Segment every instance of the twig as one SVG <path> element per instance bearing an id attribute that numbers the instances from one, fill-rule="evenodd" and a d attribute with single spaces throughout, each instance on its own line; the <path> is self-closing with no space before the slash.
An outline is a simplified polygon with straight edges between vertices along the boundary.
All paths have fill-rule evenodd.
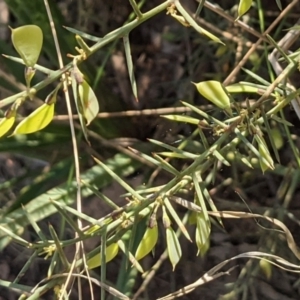
<path id="1" fill-rule="evenodd" d="M 284 51 L 288 50 L 295 41 L 299 39 L 300 31 L 297 29 L 292 29 L 288 31 L 288 33 L 276 44 Z M 277 48 L 274 48 L 273 53 L 269 54 L 268 59 L 272 66 L 277 76 L 279 76 L 283 71 L 283 69 L 280 64 L 278 60 L 278 58 L 279 52 Z M 291 102 L 292 105 L 299 119 L 300 119 L 300 101 L 299 97 L 295 97 Z M 291 83 L 289 79 L 288 78 L 286 83 L 287 87 L 293 91 L 296 91 L 296 89 Z M 295 25 L 299 25 L 300 23 L 300 19 L 299 19 Z"/>
<path id="2" fill-rule="evenodd" d="M 143 16 L 142 12 L 140 10 L 135 0 L 129 0 L 130 3 L 134 11 L 137 16 L 138 19 L 142 18 Z"/>
<path id="3" fill-rule="evenodd" d="M 73 118 L 72 117 L 72 111 L 70 95 L 68 89 L 68 85 L 67 78 L 66 74 L 62 74 L 63 84 L 64 91 L 68 114 L 72 140 L 74 161 L 75 167 L 75 172 L 77 187 L 77 191 L 76 204 L 78 212 L 81 213 L 82 211 L 81 182 L 81 179 L 78 148 Z M 54 41 L 58 59 L 60 69 L 64 69 L 64 65 L 60 48 L 52 15 L 49 5 L 48 0 L 44 0 L 44 4 L 46 9 L 49 20 Z M 74 259 L 71 267 L 69 271 L 69 276 L 67 277 L 67 281 L 63 288 L 66 289 L 68 285 L 68 283 L 71 279 L 71 275 L 75 266 L 75 263 L 78 258 L 80 258 L 80 250 L 82 251 L 83 259 L 85 259 L 84 254 L 84 246 L 82 241 L 76 243 L 76 249 Z M 79 299 L 82 299 L 82 292 L 81 287 L 80 278 L 78 278 L 78 289 Z M 80 230 L 82 227 L 82 222 L 80 218 L 77 218 L 77 223 Z M 92 285 L 89 279 L 91 291 L 92 299 L 93 299 Z M 86 267 L 87 276 L 90 280 L 89 272 Z M 61 292 L 61 300 L 65 293 Z M 77 232 L 75 234 L 75 238 L 79 236 Z M 86 266 L 86 264 L 83 265 Z"/>
<path id="4" fill-rule="evenodd" d="M 242 60 L 239 63 L 227 77 L 223 83 L 225 86 L 232 82 L 240 70 L 248 60 L 249 58 L 256 49 L 261 42 L 266 41 L 266 35 L 270 33 L 280 21 L 280 20 L 286 16 L 287 12 L 291 10 L 298 2 L 298 0 L 293 0 L 280 14 L 275 20 L 267 29 L 255 44 L 252 45 L 252 46 L 244 56 Z M 239 24 L 239 22 L 236 23 Z"/>

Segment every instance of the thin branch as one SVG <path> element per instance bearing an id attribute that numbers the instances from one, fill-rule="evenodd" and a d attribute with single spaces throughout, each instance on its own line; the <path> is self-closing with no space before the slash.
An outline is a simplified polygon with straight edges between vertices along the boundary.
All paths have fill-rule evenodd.
<path id="1" fill-rule="evenodd" d="M 135 0 L 129 0 L 130 3 L 134 11 L 137 16 L 138 19 L 141 19 L 143 16 L 142 12 L 140 10 Z"/>
<path id="2" fill-rule="evenodd" d="M 78 212 L 82 213 L 82 207 L 81 186 L 80 169 L 78 148 L 74 124 L 74 121 L 72 117 L 72 112 L 71 101 L 69 92 L 68 87 L 67 76 L 62 73 L 63 85 L 68 114 L 72 140 L 76 179 L 77 187 L 77 191 L 76 204 Z M 49 5 L 48 0 L 44 0 L 44 4 L 46 9 L 49 20 L 54 41 L 58 59 L 60 69 L 63 69 L 64 67 L 62 56 L 58 39 L 51 11 Z M 75 267 L 75 262 L 80 256 L 80 250 L 81 250 L 84 258 L 84 249 L 83 242 L 81 241 L 76 244 L 76 250 L 73 263 L 72 265 Z M 78 278 L 78 289 L 79 299 L 82 299 L 82 293 L 80 281 L 80 278 Z M 80 218 L 77 218 L 77 223 L 80 230 L 82 227 L 82 222 Z M 70 275 L 73 273 L 73 269 L 71 268 L 69 273 Z M 76 232 L 74 237 L 78 237 L 78 233 Z M 71 278 L 69 275 L 67 281 L 68 282 Z M 61 293 L 61 298 L 63 297 L 64 293 L 65 292 Z M 66 283 L 64 288 L 67 288 L 68 284 Z M 89 277 L 88 269 L 86 271 Z"/>
<path id="3" fill-rule="evenodd" d="M 270 33 L 277 25 L 287 14 L 287 12 L 293 8 L 298 2 L 298 0 L 293 0 L 280 14 L 276 19 L 267 29 L 255 44 L 252 45 L 252 46 L 244 56 L 243 58 L 233 70 L 227 77 L 223 83 L 225 86 L 231 83 L 234 79 L 238 73 L 248 60 L 252 53 L 256 51 L 257 47 L 265 40 L 266 40 L 266 35 Z M 239 24 L 238 20 L 236 24 Z"/>

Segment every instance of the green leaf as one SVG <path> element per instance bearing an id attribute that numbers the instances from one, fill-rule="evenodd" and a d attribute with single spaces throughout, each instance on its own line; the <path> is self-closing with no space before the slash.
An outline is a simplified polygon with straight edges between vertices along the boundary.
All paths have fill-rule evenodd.
<path id="1" fill-rule="evenodd" d="M 98 42 L 102 39 L 101 38 L 90 35 L 86 33 L 70 27 L 64 26 L 63 26 L 65 29 L 71 32 L 84 38 L 94 42 Z"/>
<path id="2" fill-rule="evenodd" d="M 239 18 L 247 12 L 250 8 L 252 4 L 252 0 L 240 0 L 238 8 L 238 18 Z"/>
<path id="3" fill-rule="evenodd" d="M 212 40 L 218 43 L 224 44 L 220 39 L 208 31 L 198 25 L 197 22 L 195 22 L 194 18 L 190 16 L 190 15 L 184 8 L 181 4 L 180 1 L 176 1 L 176 3 L 173 3 L 176 5 L 176 9 L 181 13 L 184 19 L 185 19 L 183 23 L 181 22 L 179 22 L 185 25 L 185 26 L 189 24 L 192 27 L 201 34 L 206 36 Z M 171 14 L 174 18 L 174 14 L 176 17 L 176 12 L 174 11 L 170 11 Z M 180 18 L 175 18 L 179 21 L 183 21 L 183 19 L 179 17 Z"/>
<path id="4" fill-rule="evenodd" d="M 260 137 L 257 133 L 255 136 L 255 140 L 257 141 L 259 150 L 259 159 L 261 168 L 263 172 L 263 173 L 268 169 L 274 170 L 274 163 L 267 146 L 265 141 L 263 137 Z"/>
<path id="5" fill-rule="evenodd" d="M 33 25 L 25 25 L 15 29 L 11 28 L 12 32 L 12 36 L 11 34 L 13 44 L 16 50 L 23 60 L 27 67 L 34 67 L 39 57 L 41 51 L 43 40 L 43 35 L 42 31 L 39 26 Z"/>
<path id="6" fill-rule="evenodd" d="M 257 86 L 259 85 L 254 86 L 246 83 L 240 82 L 241 83 L 237 83 L 227 86 L 226 87 L 227 92 L 232 93 L 255 93 L 260 95 L 261 94 L 266 90 L 266 87 L 262 86 Z"/>
<path id="7" fill-rule="evenodd" d="M 188 159 L 195 159 L 199 156 L 198 155 L 185 151 L 182 150 L 175 147 L 169 145 L 156 140 L 150 139 L 148 139 L 150 142 L 154 144 L 165 148 L 174 152 L 175 153 L 180 155 L 179 157 L 185 158 Z"/>
<path id="8" fill-rule="evenodd" d="M 259 262 L 259 266 L 261 270 L 269 281 L 270 277 L 271 279 L 272 273 L 272 267 L 271 263 L 267 260 L 263 258 Z"/>
<path id="9" fill-rule="evenodd" d="M 196 87 L 199 93 L 214 104 L 215 105 L 222 109 L 230 109 L 230 99 L 228 95 L 226 90 L 221 83 L 217 81 L 212 80 L 210 81 L 205 81 L 197 83 L 193 83 Z"/>
<path id="10" fill-rule="evenodd" d="M 78 94 L 81 101 L 83 112 L 83 114 L 87 122 L 86 125 L 89 125 L 99 112 L 99 104 L 94 92 L 92 89 L 84 79 L 83 83 L 78 85 Z"/>
<path id="11" fill-rule="evenodd" d="M 272 129 L 271 130 L 272 137 L 274 140 L 274 142 L 276 149 L 280 150 L 284 145 L 284 140 L 281 133 L 278 128 L 274 128 Z"/>
<path id="12" fill-rule="evenodd" d="M 117 182 L 134 197 L 140 201 L 143 201 L 144 199 L 143 197 L 136 192 L 134 188 L 133 188 L 128 184 L 121 178 L 109 168 L 106 164 L 94 157 L 93 158 L 97 164 L 98 164 L 104 169 L 105 169 L 108 174 L 113 178 L 115 182 Z"/>
<path id="13" fill-rule="evenodd" d="M 128 35 L 125 35 L 123 38 L 124 47 L 128 71 L 132 89 L 132 91 L 136 101 L 138 102 L 137 86 L 134 74 L 132 58 L 130 46 L 129 37 Z"/>
<path id="14" fill-rule="evenodd" d="M 49 224 L 49 231 L 53 240 L 54 240 L 55 246 L 55 252 L 57 252 L 59 259 L 62 263 L 64 269 L 68 269 L 70 266 L 70 265 L 67 258 L 62 246 L 61 242 L 55 230 L 51 224 Z M 48 244 L 46 240 L 45 245 L 47 245 Z M 50 254 L 49 252 L 48 256 Z"/>
<path id="15" fill-rule="evenodd" d="M 282 5 L 280 0 L 276 0 L 276 3 L 279 9 L 282 10 Z"/>
<path id="16" fill-rule="evenodd" d="M 181 257 L 182 254 L 181 247 L 176 234 L 172 228 L 170 227 L 169 226 L 166 230 L 167 247 L 168 251 L 168 255 L 171 263 L 173 267 L 173 272 L 175 268 Z"/>
<path id="17" fill-rule="evenodd" d="M 119 247 L 117 243 L 113 243 L 107 247 L 106 248 L 106 263 L 110 261 L 115 258 L 118 253 L 119 249 Z M 101 262 L 101 258 L 102 252 L 98 253 L 87 261 L 87 265 L 89 269 L 92 269 L 101 266 L 102 260 Z"/>
<path id="18" fill-rule="evenodd" d="M 158 238 L 158 229 L 157 225 L 156 225 L 151 228 L 149 227 L 148 226 L 141 241 L 136 251 L 135 256 L 136 259 L 139 260 L 141 259 L 151 252 L 151 251 L 155 246 L 157 242 Z"/>
<path id="19" fill-rule="evenodd" d="M 36 132 L 46 127 L 52 120 L 54 115 L 54 111 L 55 103 L 50 104 L 44 103 L 44 104 L 34 111 L 27 117 L 21 121 L 15 129 L 12 135 L 19 134 L 27 134 L 31 133 Z"/>
<path id="20" fill-rule="evenodd" d="M 1 137 L 7 133 L 13 125 L 15 121 L 16 112 L 11 112 L 9 111 L 4 118 L 1 119 L 0 124 L 0 137 Z"/>
<path id="21" fill-rule="evenodd" d="M 153 155 L 155 159 L 156 158 L 159 163 L 161 168 L 167 171 L 176 176 L 180 174 L 180 172 L 175 169 L 167 160 L 165 160 L 158 155 L 154 153 Z"/>
<path id="22" fill-rule="evenodd" d="M 203 212 L 202 212 L 198 214 L 197 215 L 197 224 L 195 237 L 197 246 L 198 247 L 198 251 L 197 255 L 201 254 L 199 255 L 203 256 L 206 253 L 209 248 L 210 241 L 209 236 L 210 238 L 210 225 L 207 221 Z"/>
<path id="23" fill-rule="evenodd" d="M 263 173 L 268 169 L 274 169 L 274 165 L 273 160 L 271 157 L 270 153 L 266 145 L 259 143 L 259 152 L 262 158 L 263 157 L 268 163 L 267 165 L 263 160 L 259 159 L 261 168 L 263 172 Z"/>
<path id="24" fill-rule="evenodd" d="M 86 125 L 84 118 L 82 103 L 81 102 L 78 91 L 78 85 L 83 83 L 84 82 L 83 75 L 75 64 L 73 68 L 71 71 L 71 82 L 73 94 L 74 99 L 82 130 L 82 131 L 87 142 L 90 144 L 88 137 L 88 135 Z"/>
<path id="25" fill-rule="evenodd" d="M 174 115 L 162 115 L 161 117 L 174 121 L 180 122 L 187 123 L 195 125 L 198 125 L 199 123 L 199 119 L 188 116 Z"/>
<path id="26" fill-rule="evenodd" d="M 190 242 L 192 242 L 192 241 L 188 232 L 185 226 L 180 218 L 173 207 L 168 198 L 165 198 L 164 201 L 164 203 L 168 211 L 174 220 L 176 222 L 178 226 L 181 231 Z"/>
<path id="27" fill-rule="evenodd" d="M 127 257 L 132 264 L 140 273 L 144 273 L 144 271 L 142 267 L 138 262 L 131 252 L 128 249 L 125 244 L 123 240 L 118 240 L 117 244 L 118 242 L 119 247 L 122 251 Z"/>

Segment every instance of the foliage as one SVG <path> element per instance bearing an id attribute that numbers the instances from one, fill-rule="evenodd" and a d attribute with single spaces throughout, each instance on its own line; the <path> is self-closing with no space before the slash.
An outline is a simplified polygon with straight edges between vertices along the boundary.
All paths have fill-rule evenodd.
<path id="1" fill-rule="evenodd" d="M 12 242 L 30 250 L 30 257 L 14 282 L 0 280 L 0 285 L 18 291 L 21 295 L 20 299 L 34 299 L 49 291 L 60 299 L 67 299 L 72 280 L 86 279 L 92 289 L 93 284 L 101 288 L 101 299 L 106 299 L 106 293 L 118 299 L 137 299 L 147 286 L 164 260 L 169 259 L 169 267 L 176 273 L 178 264 L 184 259 L 183 245 L 188 242 L 202 258 L 210 251 L 211 232 L 215 228 L 224 228 L 224 221 L 230 219 L 253 219 L 263 229 L 273 234 L 264 238 L 266 244 L 257 250 L 239 254 L 215 265 L 196 281 L 160 299 L 173 299 L 191 292 L 199 286 L 231 272 L 236 267 L 221 271 L 226 264 L 240 258 L 248 258 L 250 263 L 257 260 L 256 264 L 242 270 L 234 287 L 226 294 L 227 299 L 236 299 L 247 292 L 251 284 L 243 274 L 257 274 L 257 265 L 270 279 L 273 265 L 292 272 L 300 272 L 295 258 L 300 259 L 300 252 L 289 229 L 282 220 L 299 181 L 300 156 L 296 145 L 300 138 L 293 133 L 292 124 L 286 117 L 285 108 L 292 104 L 296 112 L 299 108 L 297 97 L 299 93 L 287 80 L 296 70 L 300 56 L 299 50 L 287 55 L 285 46 L 266 35 L 264 13 L 260 1 L 239 1 L 235 17 L 236 25 L 246 29 L 243 16 L 251 13 L 252 8 L 258 10 L 261 33 L 255 32 L 263 46 L 263 57 L 250 68 L 245 66 L 243 80 L 232 80 L 243 68 L 243 58 L 223 82 L 212 77 L 194 84 L 205 104 L 203 109 L 192 99 L 181 102 L 186 114 L 176 113 L 176 108 L 163 115 L 164 120 L 189 127 L 189 134 L 176 136 L 179 145 L 149 138 L 147 142 L 136 142 L 128 148 L 107 138 L 127 136 L 123 132 L 135 132 L 136 126 L 126 118 L 119 129 L 112 117 L 105 121 L 99 111 L 113 106 L 121 112 L 124 104 L 98 84 L 97 76 L 99 68 L 88 62 L 110 44 L 116 47 L 116 41 L 122 38 L 131 89 L 135 102 L 139 100 L 134 60 L 132 56 L 131 33 L 158 14 L 165 13 L 186 30 L 192 30 L 216 50 L 219 56 L 226 56 L 227 35 L 220 37 L 200 24 L 197 19 L 203 8 L 219 13 L 223 18 L 226 13 L 208 1 L 201 1 L 193 17 L 179 0 L 168 0 L 142 13 L 144 1 L 129 0 L 133 13 L 123 25 L 100 38 L 73 27 L 64 28 L 75 36 L 77 54 L 70 54 L 70 43 L 59 43 L 58 38 L 64 34 L 51 28 L 59 63 L 57 67 L 49 41 L 49 28 L 45 29 L 38 20 L 45 20 L 46 16 L 57 25 L 62 17 L 57 9 L 45 2 L 46 13 L 42 15 L 38 6 L 32 8 L 38 16 L 31 18 L 21 10 L 18 1 L 6 1 L 11 10 L 24 24 L 11 30 L 12 45 L 20 57 L 15 57 L 6 45 L 1 45 L 9 72 L 15 76 L 21 67 L 13 68 L 11 62 L 18 63 L 24 70 L 22 90 L 0 100 L 0 108 L 7 107 L 0 122 L 1 151 L 20 153 L 50 162 L 49 156 L 63 143 L 57 162 L 51 164 L 49 173 L 25 174 L 31 185 L 22 189 L 16 199 L 5 204 L 0 213 L 0 246 L 2 250 Z M 221 210 L 210 189 L 228 187 L 235 192 L 243 189 L 245 179 L 253 180 L 259 174 L 264 177 L 278 175 L 284 179 L 277 191 L 283 212 L 268 214 L 252 212 L 251 204 L 239 209 Z M 35 287 L 18 283 L 38 256 L 42 256 L 49 261 L 47 278 L 40 280 Z M 141 187 L 132 187 L 125 178 L 142 169 L 147 174 L 147 168 L 167 174 L 168 182 L 158 186 L 151 180 Z M 109 209 L 97 220 L 84 212 L 83 203 L 91 194 L 101 200 L 101 208 Z M 99 191 L 114 181 L 124 189 L 127 203 L 120 206 L 116 200 Z M 113 284 L 107 278 L 107 266 L 120 258 L 118 280 Z M 41 221 L 55 213 L 60 217 L 60 224 L 56 226 L 49 225 L 47 231 L 42 228 Z M 144 262 L 151 254 L 163 249 L 161 256 L 151 269 Z M 290 254 L 284 260 L 278 248 L 282 244 L 277 234 L 279 228 Z M 284 139 L 292 156 L 287 164 L 283 163 L 280 151 L 284 146 Z M 95 237 L 99 239 L 99 246 L 88 252 L 83 243 Z M 65 99 L 69 125 L 59 121 L 63 99 Z M 0 189 L 4 192 L 21 181 L 21 177 L 1 184 Z M 22 236 L 30 224 L 34 237 L 31 241 Z M 40 56 L 50 58 L 51 64 L 37 64 Z M 29 114 L 26 107 L 33 99 L 37 105 Z M 71 260 L 65 253 L 73 245 L 75 249 Z M 252 45 L 244 57 L 249 57 L 258 48 Z M 258 74 L 257 68 L 267 71 L 268 80 Z M 224 168 L 227 173 L 225 180 L 218 182 Z M 278 72 L 281 60 L 285 62 L 286 68 Z M 133 285 L 145 278 L 138 290 Z M 278 54 L 271 56 L 269 44 Z M 290 28 L 289 33 L 297 34 L 297 28 Z M 65 230 L 72 231 L 72 238 L 66 236 Z M 100 273 L 92 272 L 101 265 Z M 64 64 L 66 56 L 72 61 Z M 38 95 L 44 96 L 45 101 L 38 99 Z M 241 199 L 246 193 L 238 192 Z M 288 6 L 287 13 L 296 2 Z M 281 8 L 281 1 L 274 1 Z M 72 108 L 75 101 L 76 113 Z M 270 228 L 269 223 L 278 228 Z M 104 149 L 109 147 L 113 152 Z"/>

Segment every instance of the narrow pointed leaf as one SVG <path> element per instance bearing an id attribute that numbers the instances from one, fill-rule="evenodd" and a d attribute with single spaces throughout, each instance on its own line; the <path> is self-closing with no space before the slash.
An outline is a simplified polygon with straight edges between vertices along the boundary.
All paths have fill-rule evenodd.
<path id="1" fill-rule="evenodd" d="M 282 5 L 280 0 L 276 0 L 276 3 L 279 9 L 282 10 Z"/>
<path id="2" fill-rule="evenodd" d="M 273 161 L 270 155 L 269 151 L 265 145 L 259 144 L 259 152 L 262 158 L 263 158 L 269 163 L 267 164 L 261 159 L 259 159 L 261 168 L 264 174 L 265 170 L 272 169 L 273 171 L 274 167 Z"/>
<path id="3" fill-rule="evenodd" d="M 248 158 L 248 157 L 241 155 L 240 154 L 240 158 L 243 163 L 248 166 L 248 167 L 253 169 L 253 167 Z"/>
<path id="4" fill-rule="evenodd" d="M 195 22 L 194 18 L 190 16 L 190 15 L 184 8 L 181 4 L 180 1 L 176 1 L 174 4 L 176 5 L 176 7 L 178 10 L 182 15 L 185 20 L 184 22 L 185 26 L 188 24 L 201 34 L 206 36 L 212 40 L 218 43 L 224 44 L 220 39 L 208 31 L 201 27 Z M 175 14 L 174 12 L 173 14 Z"/>
<path id="5" fill-rule="evenodd" d="M 168 211 L 174 220 L 177 224 L 179 228 L 181 231 L 190 242 L 192 242 L 192 241 L 188 232 L 185 226 L 181 220 L 173 207 L 170 202 L 169 199 L 165 198 L 164 201 L 164 203 Z"/>
<path id="6" fill-rule="evenodd" d="M 264 122 L 264 123 L 268 136 L 268 138 L 270 142 L 273 152 L 278 163 L 279 162 L 280 164 L 280 158 L 279 154 L 278 149 L 275 144 L 275 139 L 274 139 L 270 124 L 269 125 L 269 121 L 263 109 L 262 114 L 262 115 Z"/>
<path id="7" fill-rule="evenodd" d="M 133 196 L 137 199 L 141 201 L 145 200 L 144 199 L 143 197 L 136 192 L 134 188 L 133 188 L 128 184 L 120 177 L 115 173 L 105 164 L 96 158 L 94 156 L 93 158 L 97 164 L 99 164 L 112 178 L 117 182 L 126 190 Z"/>
<path id="8" fill-rule="evenodd" d="M 39 57 L 41 51 L 43 40 L 43 35 L 42 31 L 38 26 L 34 25 L 27 25 L 12 29 L 12 36 L 11 34 L 13 44 L 16 50 L 23 60 L 27 67 L 34 67 Z"/>
<path id="9" fill-rule="evenodd" d="M 98 42 L 102 39 L 101 38 L 90 35 L 86 33 L 70 27 L 64 26 L 63 26 L 65 29 L 71 32 L 84 38 L 94 42 Z"/>
<path id="10" fill-rule="evenodd" d="M 133 94 L 137 102 L 138 102 L 137 87 L 136 81 L 135 79 L 133 67 L 132 58 L 131 52 L 129 39 L 128 35 L 125 35 L 123 38 L 124 47 L 128 71 L 132 89 Z"/>
<path id="11" fill-rule="evenodd" d="M 197 214 L 197 218 L 196 237 L 195 235 L 196 242 L 198 249 L 198 256 L 200 253 L 202 257 L 205 254 L 209 247 L 210 239 L 209 241 L 210 233 L 210 223 L 208 223 L 205 216 L 203 212 Z"/>
<path id="12" fill-rule="evenodd" d="M 83 75 L 77 67 L 76 65 L 75 65 L 71 72 L 71 82 L 73 94 L 74 99 L 82 130 L 84 136 L 88 144 L 89 144 L 88 133 L 87 134 L 86 122 L 85 124 L 83 109 L 81 101 L 79 96 L 78 89 L 78 85 L 83 83 L 84 82 Z"/>
<path id="13" fill-rule="evenodd" d="M 262 86 L 259 87 L 246 84 L 247 83 L 237 83 L 227 86 L 226 87 L 227 92 L 232 93 L 253 93 L 262 94 L 266 89 L 266 87 Z"/>
<path id="14" fill-rule="evenodd" d="M 181 247 L 176 234 L 174 231 L 171 227 L 170 227 L 166 229 L 167 247 L 168 251 L 168 255 L 171 263 L 173 267 L 173 272 L 175 268 L 181 257 L 182 254 Z"/>
<path id="15" fill-rule="evenodd" d="M 55 230 L 51 224 L 49 224 L 49 231 L 55 243 L 56 249 L 56 250 L 61 261 L 65 269 L 68 269 L 69 267 L 69 263 L 65 253 L 62 247 L 61 242 L 55 231 Z"/>
<path id="16" fill-rule="evenodd" d="M 180 172 L 175 169 L 172 165 L 165 160 L 160 157 L 159 155 L 155 154 L 153 154 L 154 158 L 156 158 L 159 163 L 160 167 L 165 170 L 176 176 L 180 174 Z"/>
<path id="17" fill-rule="evenodd" d="M 127 256 L 129 260 L 132 264 L 140 273 L 144 273 L 144 271 L 142 267 L 137 260 L 130 251 L 129 252 L 125 244 L 122 240 L 118 240 L 118 244 L 123 253 Z"/>
<path id="18" fill-rule="evenodd" d="M 274 163 L 267 146 L 263 138 L 258 135 L 255 135 L 255 138 L 258 144 L 259 152 L 260 156 L 259 157 L 260 165 L 263 172 L 263 173 L 268 169 L 274 170 Z"/>
<path id="19" fill-rule="evenodd" d="M 180 122 L 187 123 L 195 125 L 198 125 L 199 123 L 199 119 L 188 116 L 174 115 L 162 115 L 161 117 L 174 121 Z"/>
<path id="20" fill-rule="evenodd" d="M 215 150 L 213 153 L 214 156 L 221 162 L 225 165 L 228 166 L 230 166 L 230 164 L 222 155 L 219 151 Z"/>
<path id="21" fill-rule="evenodd" d="M 185 151 L 182 150 L 177 148 L 161 142 L 156 140 L 150 139 L 148 139 L 150 142 L 157 145 L 165 148 L 172 151 L 177 154 L 182 155 L 182 157 L 188 158 L 191 159 L 195 159 L 199 156 L 198 155 Z"/>
<path id="22" fill-rule="evenodd" d="M 52 120 L 54 115 L 54 111 L 55 103 L 49 105 L 46 103 L 44 104 L 34 111 L 27 117 L 21 121 L 15 129 L 12 135 L 19 134 L 27 134 L 31 133 L 36 132 L 46 127 Z"/>
<path id="23" fill-rule="evenodd" d="M 156 153 L 162 156 L 170 158 L 174 158 L 187 159 L 187 156 L 186 155 L 172 152 L 158 152 L 160 153 Z"/>
<path id="24" fill-rule="evenodd" d="M 23 208 L 24 214 L 25 214 L 33 229 L 39 237 L 42 242 L 46 244 L 47 244 L 47 239 L 44 234 L 43 232 L 37 223 L 28 212 L 24 206 Z"/>

